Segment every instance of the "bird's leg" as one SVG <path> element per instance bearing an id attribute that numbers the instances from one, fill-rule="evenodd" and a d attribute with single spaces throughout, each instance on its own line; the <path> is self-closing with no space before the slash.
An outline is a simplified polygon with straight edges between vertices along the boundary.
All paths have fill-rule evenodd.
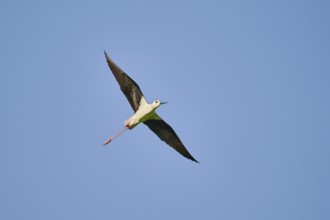
<path id="1" fill-rule="evenodd" d="M 126 126 L 120 130 L 106 141 L 105 141 L 103 145 L 107 145 L 108 144 L 114 139 L 128 129 L 128 126 Z"/>

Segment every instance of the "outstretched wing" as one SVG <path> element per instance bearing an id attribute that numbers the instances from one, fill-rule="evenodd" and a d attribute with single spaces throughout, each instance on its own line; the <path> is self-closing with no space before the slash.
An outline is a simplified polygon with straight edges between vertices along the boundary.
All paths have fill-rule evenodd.
<path id="1" fill-rule="evenodd" d="M 104 52 L 108 65 L 110 68 L 120 87 L 120 88 L 128 100 L 130 104 L 134 111 L 135 112 L 137 111 L 140 105 L 146 103 L 146 101 L 144 97 L 142 92 L 136 82 L 127 75 L 124 71 L 119 68 L 107 54 L 105 51 Z"/>
<path id="2" fill-rule="evenodd" d="M 198 163 L 199 163 L 188 151 L 183 144 L 175 132 L 170 125 L 169 125 L 156 114 L 154 118 L 146 121 L 143 123 L 146 125 L 163 141 L 173 148 L 183 156 L 189 159 Z"/>

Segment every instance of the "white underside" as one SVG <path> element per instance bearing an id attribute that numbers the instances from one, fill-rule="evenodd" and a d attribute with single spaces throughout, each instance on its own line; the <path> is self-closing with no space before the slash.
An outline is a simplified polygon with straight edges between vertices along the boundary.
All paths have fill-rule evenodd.
<path id="1" fill-rule="evenodd" d="M 151 105 L 153 104 L 148 104 L 144 97 L 142 97 L 140 103 L 139 109 L 136 111 L 134 115 L 127 119 L 124 123 L 129 129 L 133 129 L 134 127 L 140 123 L 142 123 L 147 120 L 153 118 L 159 118 L 159 117 L 155 112 L 155 108 Z"/>

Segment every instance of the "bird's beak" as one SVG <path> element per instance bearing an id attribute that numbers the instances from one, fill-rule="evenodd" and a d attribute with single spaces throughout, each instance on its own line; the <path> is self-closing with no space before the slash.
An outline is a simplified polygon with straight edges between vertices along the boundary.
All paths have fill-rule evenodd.
<path id="1" fill-rule="evenodd" d="M 167 102 L 161 102 L 160 104 L 162 105 L 163 104 L 169 103 Z"/>

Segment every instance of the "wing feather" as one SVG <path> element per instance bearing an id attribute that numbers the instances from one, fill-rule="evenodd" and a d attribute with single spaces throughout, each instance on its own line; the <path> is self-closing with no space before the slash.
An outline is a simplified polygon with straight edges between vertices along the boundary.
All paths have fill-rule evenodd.
<path id="1" fill-rule="evenodd" d="M 117 81 L 119 85 L 121 90 L 124 94 L 129 102 L 135 113 L 137 111 L 140 105 L 141 101 L 145 101 L 143 94 L 141 90 L 135 81 L 128 76 L 122 69 L 115 64 L 113 60 L 109 57 L 105 51 L 104 52 L 108 65 Z"/>
<path id="2" fill-rule="evenodd" d="M 155 119 L 148 120 L 143 123 L 148 126 L 159 138 L 173 148 L 183 156 L 189 159 L 198 163 L 199 163 L 188 151 L 183 144 L 178 136 L 170 125 L 169 125 L 157 115 L 156 115 Z"/>

